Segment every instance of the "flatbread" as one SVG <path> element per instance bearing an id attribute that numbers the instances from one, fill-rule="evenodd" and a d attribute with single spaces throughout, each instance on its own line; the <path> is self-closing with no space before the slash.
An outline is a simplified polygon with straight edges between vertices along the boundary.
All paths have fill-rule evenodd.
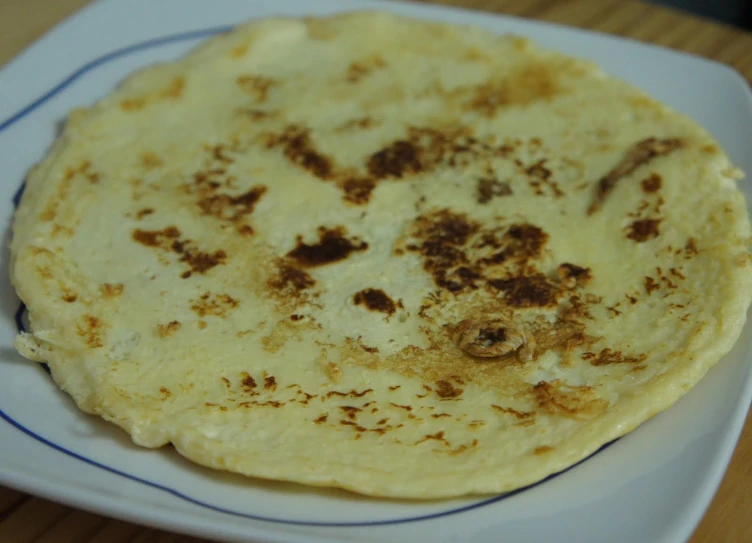
<path id="1" fill-rule="evenodd" d="M 48 362 L 56 382 L 82 408 L 124 428 L 140 446 L 159 447 L 169 443 L 195 463 L 254 476 L 348 489 L 375 496 L 426 498 L 509 491 L 568 467 L 676 402 L 729 350 L 740 333 L 752 294 L 749 252 L 750 226 L 744 200 L 735 183 L 741 174 L 709 135 L 694 122 L 586 62 L 538 47 L 526 39 L 470 28 L 401 18 L 383 13 L 356 13 L 321 19 L 275 19 L 252 22 L 210 41 L 178 62 L 146 68 L 91 108 L 75 110 L 49 154 L 31 173 L 15 219 L 11 270 L 14 285 L 29 309 L 31 332 L 20 334 L 15 345 L 28 359 Z"/>

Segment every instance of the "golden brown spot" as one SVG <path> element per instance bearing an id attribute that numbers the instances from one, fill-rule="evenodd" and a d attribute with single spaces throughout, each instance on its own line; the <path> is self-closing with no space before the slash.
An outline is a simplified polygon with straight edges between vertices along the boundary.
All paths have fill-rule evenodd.
<path id="1" fill-rule="evenodd" d="M 670 274 L 682 280 L 686 279 L 686 276 L 680 271 L 676 268 L 672 266 L 669 271 Z"/>
<path id="2" fill-rule="evenodd" d="M 378 347 L 374 347 L 364 344 L 362 340 L 362 336 L 358 336 L 357 342 L 358 346 L 362 348 L 365 352 L 373 354 L 374 353 L 378 353 L 379 351 Z"/>
<path id="3" fill-rule="evenodd" d="M 248 403 L 262 407 L 267 406 L 275 408 L 278 408 L 286 404 L 282 403 L 284 402 L 275 401 L 271 401 L 261 402 L 253 401 Z"/>
<path id="4" fill-rule="evenodd" d="M 289 124 L 281 134 L 268 134 L 265 142 L 267 149 L 282 148 L 285 156 L 297 166 L 306 170 L 321 180 L 334 181 L 343 192 L 343 200 L 358 205 L 367 203 L 378 181 L 384 179 L 399 179 L 408 175 L 428 171 L 444 164 L 450 167 L 467 166 L 475 159 L 481 156 L 492 156 L 498 152 L 493 146 L 468 136 L 468 129 L 442 130 L 427 128 L 409 127 L 407 137 L 390 142 L 379 150 L 367 156 L 364 166 L 368 174 L 364 176 L 357 174 L 350 168 L 338 168 L 332 159 L 318 151 L 312 141 L 308 128 Z M 373 124 L 369 118 L 352 120 L 339 129 L 357 126 L 363 128 Z"/>
<path id="5" fill-rule="evenodd" d="M 371 176 L 377 179 L 400 179 L 410 174 L 425 173 L 443 165 L 451 168 L 469 166 L 480 158 L 486 156 L 494 156 L 496 152 L 492 145 L 470 136 L 470 132 L 467 128 L 443 129 L 410 127 L 406 138 L 396 140 L 370 156 L 366 162 L 366 167 Z"/>
<path id="6" fill-rule="evenodd" d="M 350 406 L 340 406 L 339 409 L 343 411 L 346 415 L 348 419 L 353 420 L 357 419 L 357 413 L 361 411 L 361 409 L 359 408 L 354 407 Z"/>
<path id="7" fill-rule="evenodd" d="M 267 191 L 267 187 L 263 185 L 255 185 L 242 194 L 235 195 L 219 192 L 222 186 L 231 187 L 236 177 L 227 175 L 224 166 L 196 172 L 193 177 L 195 183 L 182 186 L 186 192 L 197 196 L 196 202 L 202 215 L 209 215 L 221 221 L 231 223 L 243 237 L 253 235 L 253 228 L 242 221 L 254 211 L 258 203 Z M 218 145 L 214 147 L 208 147 L 214 159 L 226 164 L 234 160 L 225 154 L 224 146 Z"/>
<path id="8" fill-rule="evenodd" d="M 310 245 L 303 242 L 302 236 L 298 236 L 295 248 L 286 254 L 303 267 L 315 267 L 328 264 L 346 259 L 351 253 L 367 250 L 368 244 L 355 238 L 349 239 L 345 238 L 346 231 L 344 227 L 340 226 L 332 228 L 322 227 L 318 229 L 318 242 Z"/>
<path id="9" fill-rule="evenodd" d="M 493 247 L 499 247 L 503 249 L 482 261 L 488 264 L 499 264 L 511 259 L 521 266 L 529 261 L 540 257 L 549 238 L 548 234 L 539 227 L 528 223 L 511 225 L 499 241 L 492 236 L 487 237 L 483 243 Z"/>
<path id="10" fill-rule="evenodd" d="M 161 324 L 157 325 L 157 332 L 160 337 L 168 337 L 181 328 L 181 322 L 173 320 L 167 324 Z"/>
<path id="11" fill-rule="evenodd" d="M 61 285 L 61 289 L 63 290 L 63 294 L 61 297 L 62 300 L 68 303 L 72 303 L 76 301 L 78 298 L 77 294 L 71 291 L 66 287 L 63 285 Z"/>
<path id="12" fill-rule="evenodd" d="M 662 180 L 661 176 L 655 173 L 652 173 L 646 178 L 641 181 L 641 187 L 644 193 L 654 193 L 660 190 L 662 184 Z"/>
<path id="13" fill-rule="evenodd" d="M 264 379 L 264 387 L 265 389 L 269 389 L 276 390 L 277 387 L 276 380 L 274 376 L 265 376 Z"/>
<path id="14" fill-rule="evenodd" d="M 569 296 L 568 303 L 559 307 L 559 317 L 566 321 L 575 321 L 578 319 L 592 319 L 593 318 L 587 303 L 578 296 Z"/>
<path id="15" fill-rule="evenodd" d="M 365 394 L 372 393 L 374 390 L 369 388 L 362 391 L 358 391 L 354 389 L 348 392 L 334 391 L 329 391 L 326 395 L 327 399 L 335 396 L 344 397 L 351 397 L 355 398 L 364 396 Z"/>
<path id="16" fill-rule="evenodd" d="M 241 108 L 237 111 L 242 115 L 244 115 L 250 119 L 256 121 L 267 119 L 275 118 L 279 116 L 279 112 L 275 110 L 266 110 L 251 108 Z"/>
<path id="17" fill-rule="evenodd" d="M 511 226 L 505 235 L 503 240 L 507 245 L 505 249 L 505 255 L 509 258 L 514 258 L 518 260 L 527 260 L 540 257 L 543 248 L 549 238 L 548 234 L 538 227 L 530 224 L 525 223 Z"/>
<path id="18" fill-rule="evenodd" d="M 621 311 L 617 309 L 618 305 L 618 304 L 615 306 L 607 306 L 606 309 L 614 316 L 618 316 L 622 314 L 622 312 Z"/>
<path id="19" fill-rule="evenodd" d="M 165 387 L 161 387 L 159 390 L 160 393 L 166 398 L 172 397 L 171 396 L 171 391 Z"/>
<path id="20" fill-rule="evenodd" d="M 652 292 L 660 288 L 660 286 L 653 278 L 649 276 L 645 276 L 644 280 L 644 284 L 645 290 L 648 295 L 652 295 Z"/>
<path id="21" fill-rule="evenodd" d="M 239 305 L 238 301 L 226 294 L 213 295 L 206 291 L 199 299 L 192 301 L 191 309 L 200 317 L 209 316 L 216 316 L 222 318 L 226 317 L 228 313 Z"/>
<path id="22" fill-rule="evenodd" d="M 276 81 L 268 77 L 253 75 L 239 76 L 236 81 L 240 89 L 252 96 L 256 102 L 263 103 L 267 98 L 269 89 L 273 86 L 277 85 Z"/>
<path id="23" fill-rule="evenodd" d="M 455 386 L 448 381 L 440 380 L 436 382 L 437 390 L 436 388 L 436 393 L 441 399 L 455 398 L 459 396 L 463 393 L 463 389 Z"/>
<path id="24" fill-rule="evenodd" d="M 500 108 L 510 105 L 528 105 L 537 101 L 548 100 L 560 93 L 562 89 L 552 68 L 542 63 L 529 64 L 513 73 L 504 80 L 482 84 L 473 89 L 473 96 L 467 104 L 468 108 L 488 116 L 494 116 Z"/>
<path id="25" fill-rule="evenodd" d="M 339 366 L 332 362 L 328 362 L 324 368 L 326 373 L 330 380 L 336 383 L 341 379 L 342 372 Z"/>
<path id="26" fill-rule="evenodd" d="M 554 450 L 553 447 L 552 447 L 545 445 L 544 446 L 540 446 L 535 448 L 534 451 L 534 455 L 539 455 L 543 454 L 548 453 Z"/>
<path id="27" fill-rule="evenodd" d="M 347 121 L 337 128 L 342 131 L 347 131 L 353 129 L 367 129 L 372 127 L 376 125 L 376 121 L 375 121 L 370 117 L 366 116 L 361 118 L 353 119 Z"/>
<path id="28" fill-rule="evenodd" d="M 68 227 L 57 224 L 54 224 L 52 228 L 51 234 L 53 238 L 61 235 L 65 235 L 66 237 L 70 237 L 74 234 L 74 230 Z"/>
<path id="29" fill-rule="evenodd" d="M 358 205 L 365 204 L 369 202 L 373 191 L 377 185 L 374 180 L 367 178 L 353 178 L 345 181 L 342 186 L 345 201 Z"/>
<path id="30" fill-rule="evenodd" d="M 544 166 L 548 159 L 541 159 L 533 164 L 525 168 L 524 171 L 528 179 L 530 185 L 537 196 L 544 196 L 546 193 L 543 187 L 547 187 L 554 197 L 559 198 L 565 195 L 557 183 L 551 179 L 552 175 L 552 171 Z"/>
<path id="31" fill-rule="evenodd" d="M 370 389 L 365 389 L 362 391 L 353 390 L 348 394 L 352 397 L 361 397 L 365 395 L 365 394 L 372 393 L 373 389 L 368 388 Z"/>
<path id="32" fill-rule="evenodd" d="M 407 405 L 403 405 L 392 403 L 390 403 L 391 406 L 396 408 L 405 410 L 409 412 L 412 411 L 413 408 L 411 406 Z"/>
<path id="33" fill-rule="evenodd" d="M 632 356 L 625 355 L 618 351 L 613 351 L 609 348 L 605 348 L 598 353 L 591 352 L 587 352 L 582 355 L 582 358 L 589 361 L 592 366 L 603 366 L 617 364 L 639 364 L 643 362 L 647 359 L 647 355 L 643 354 Z"/>
<path id="34" fill-rule="evenodd" d="M 192 251 L 185 251 L 179 260 L 186 263 L 191 269 L 181 274 L 182 279 L 188 278 L 195 272 L 202 274 L 214 267 L 225 263 L 227 255 L 223 250 L 217 250 L 212 253 L 194 250 Z"/>
<path id="35" fill-rule="evenodd" d="M 146 105 L 147 102 L 145 98 L 141 97 L 139 98 L 135 98 L 125 99 L 120 102 L 120 108 L 126 111 L 133 111 L 143 109 Z"/>
<path id="36" fill-rule="evenodd" d="M 327 421 L 328 417 L 328 414 L 323 414 L 313 421 L 313 422 L 317 424 L 321 424 Z"/>
<path id="37" fill-rule="evenodd" d="M 65 201 L 68 197 L 69 192 L 73 179 L 78 176 L 88 177 L 90 182 L 95 182 L 99 177 L 90 171 L 91 163 L 89 160 L 85 160 L 75 167 L 67 167 L 64 175 L 61 181 L 55 198 L 50 200 L 46 209 L 41 213 L 39 217 L 41 221 L 46 222 L 52 221 L 56 216 L 60 203 Z"/>
<path id="38" fill-rule="evenodd" d="M 235 59 L 243 57 L 246 53 L 248 49 L 248 44 L 241 44 L 234 47 L 230 52 L 230 57 Z"/>
<path id="39" fill-rule="evenodd" d="M 307 405 L 310 400 L 315 398 L 319 396 L 317 395 L 311 394 L 304 392 L 300 389 L 297 393 L 304 396 L 304 400 L 297 400 L 302 404 Z"/>
<path id="40" fill-rule="evenodd" d="M 640 201 L 636 210 L 632 212 L 627 213 L 627 216 L 631 218 L 637 218 L 641 217 L 646 210 L 650 207 L 650 203 L 644 199 Z M 656 212 L 659 212 L 658 206 L 656 206 Z"/>
<path id="41" fill-rule="evenodd" d="M 79 336 L 83 338 L 88 347 L 92 349 L 103 347 L 104 343 L 104 323 L 97 317 L 91 315 L 87 315 L 82 318 L 82 322 L 76 325 L 76 330 Z"/>
<path id="42" fill-rule="evenodd" d="M 391 386 L 387 388 L 391 391 L 399 390 L 398 389 L 402 387 L 398 385 L 394 386 Z"/>
<path id="43" fill-rule="evenodd" d="M 89 170 L 91 166 L 91 162 L 88 160 L 84 160 L 76 167 L 67 167 L 65 172 L 64 179 L 68 181 L 71 180 L 78 175 L 82 175 L 86 174 Z"/>
<path id="44" fill-rule="evenodd" d="M 49 267 L 45 266 L 43 267 L 37 267 L 36 270 L 42 278 L 47 279 L 53 279 L 54 275 Z"/>
<path id="45" fill-rule="evenodd" d="M 382 68 L 385 66 L 385 62 L 381 56 L 374 54 L 360 61 L 351 63 L 348 67 L 346 75 L 347 82 L 356 83 L 376 69 Z"/>
<path id="46" fill-rule="evenodd" d="M 364 432 L 368 430 L 363 426 L 359 425 L 352 421 L 343 419 L 338 422 L 342 425 L 348 426 L 352 426 L 355 430 L 359 432 Z M 356 436 L 357 440 L 358 436 Z"/>
<path id="47" fill-rule="evenodd" d="M 639 167 L 649 162 L 656 157 L 666 155 L 675 150 L 684 146 L 683 141 L 677 138 L 665 139 L 649 138 L 639 142 L 628 151 L 626 155 L 616 167 L 599 180 L 594 201 L 588 209 L 588 214 L 592 214 L 598 211 L 607 197 L 621 178 L 631 174 Z"/>
<path id="48" fill-rule="evenodd" d="M 592 279 L 592 273 L 590 269 L 567 263 L 563 263 L 557 267 L 557 274 L 563 286 L 570 289 L 579 286 L 586 286 Z"/>
<path id="49" fill-rule="evenodd" d="M 163 165 L 163 161 L 153 152 L 148 151 L 141 154 L 141 163 L 144 168 L 149 169 L 153 169 L 159 167 Z"/>
<path id="50" fill-rule="evenodd" d="M 234 162 L 234 158 L 226 154 L 227 150 L 226 145 L 222 144 L 219 144 L 214 146 L 205 145 L 204 147 L 206 150 L 211 152 L 212 157 L 214 160 L 223 164 L 230 164 Z M 219 168 L 218 172 L 223 172 L 225 171 Z"/>
<path id="51" fill-rule="evenodd" d="M 483 204 L 487 203 L 496 196 L 507 196 L 512 195 L 512 190 L 510 186 L 507 182 L 501 182 L 494 178 L 480 178 L 477 180 L 476 191 L 476 198 L 478 203 Z"/>
<path id="52" fill-rule="evenodd" d="M 494 289 L 504 292 L 504 300 L 510 306 L 519 308 L 538 307 L 555 307 L 558 303 L 558 299 L 561 293 L 559 287 L 540 272 L 525 276 L 513 277 L 509 279 L 493 279 L 488 281 L 488 285 Z"/>
<path id="53" fill-rule="evenodd" d="M 516 410 L 511 408 L 507 408 L 497 405 L 491 403 L 491 407 L 495 410 L 501 412 L 505 414 L 509 414 L 521 420 L 529 419 L 535 417 L 535 412 L 524 412 Z"/>
<path id="54" fill-rule="evenodd" d="M 179 77 L 175 77 L 167 88 L 161 91 L 160 97 L 165 98 L 178 99 L 182 96 L 185 86 L 185 81 L 183 77 L 177 76 Z"/>
<path id="55" fill-rule="evenodd" d="M 181 233 L 179 229 L 173 226 L 169 226 L 161 230 L 155 230 L 151 231 L 136 229 L 132 232 L 132 239 L 141 244 L 150 247 L 160 247 L 165 241 L 175 239 L 179 237 Z"/>
<path id="56" fill-rule="evenodd" d="M 205 321 L 201 320 L 200 320 L 198 321 L 197 322 L 197 327 L 200 329 L 204 329 L 207 327 L 207 323 Z"/>
<path id="57" fill-rule="evenodd" d="M 633 222 L 629 225 L 628 230 L 627 237 L 637 242 L 644 242 L 650 239 L 658 237 L 660 233 L 659 226 L 663 219 L 642 219 Z"/>
<path id="58" fill-rule="evenodd" d="M 198 205 L 203 215 L 210 215 L 221 220 L 237 223 L 246 216 L 252 213 L 263 195 L 267 192 L 267 187 L 263 185 L 258 185 L 253 187 L 244 193 L 237 196 L 233 196 L 217 193 L 216 188 L 208 183 L 205 187 L 200 187 Z M 240 231 L 247 225 L 239 226 Z"/>
<path id="59" fill-rule="evenodd" d="M 139 229 L 133 230 L 132 239 L 137 242 L 148 247 L 158 248 L 175 253 L 180 256 L 179 261 L 187 264 L 190 269 L 182 274 L 181 278 L 189 278 L 193 272 L 204 273 L 210 269 L 225 262 L 227 255 L 223 250 L 217 250 L 211 253 L 198 250 L 189 240 L 182 240 L 178 239 L 181 233 L 179 229 L 172 225 L 161 230 L 148 231 Z"/>
<path id="60" fill-rule="evenodd" d="M 462 214 L 456 214 L 447 209 L 443 209 L 430 215 L 422 216 L 416 220 L 416 225 L 417 229 L 416 236 L 425 238 L 431 241 L 446 243 L 450 245 L 463 245 L 467 243 L 471 235 L 475 233 L 479 228 L 478 224 L 468 219 L 466 215 Z"/>
<path id="61" fill-rule="evenodd" d="M 549 382 L 541 381 L 533 387 L 533 393 L 539 407 L 553 415 L 561 415 L 576 418 L 595 415 L 602 412 L 608 406 L 607 402 L 598 397 L 591 386 L 575 386 L 567 385 L 558 380 Z"/>
<path id="62" fill-rule="evenodd" d="M 136 213 L 136 219 L 139 220 L 149 215 L 154 213 L 154 209 L 152 208 L 143 208 Z"/>
<path id="63" fill-rule="evenodd" d="M 684 249 L 685 255 L 690 256 L 697 254 L 699 251 L 697 247 L 696 240 L 694 237 L 690 237 L 687 241 Z"/>
<path id="64" fill-rule="evenodd" d="M 422 165 L 420 159 L 420 150 L 414 143 L 404 140 L 398 140 L 387 147 L 375 153 L 368 159 L 367 166 L 368 172 L 375 177 L 380 179 L 385 178 L 402 178 L 404 175 L 417 173 L 422 170 Z"/>
<path id="65" fill-rule="evenodd" d="M 247 372 L 243 372 L 242 374 L 241 387 L 245 392 L 249 393 L 253 393 L 257 385 L 256 381 Z"/>
<path id="66" fill-rule="evenodd" d="M 396 305 L 392 300 L 383 290 L 367 288 L 356 293 L 353 297 L 353 301 L 355 305 L 363 305 L 368 309 L 372 311 L 378 311 L 391 316 L 396 310 Z"/>
<path id="67" fill-rule="evenodd" d="M 548 351 L 554 351 L 562 354 L 564 364 L 575 348 L 582 346 L 590 346 L 598 339 L 584 333 L 585 325 L 573 319 L 585 316 L 586 310 L 579 305 L 563 305 L 559 309 L 556 321 L 552 324 L 545 321 L 536 321 L 533 325 L 532 333 L 535 338 L 535 356 L 539 357 Z"/>
<path id="68" fill-rule="evenodd" d="M 445 438 L 445 431 L 440 431 L 434 434 L 428 434 L 414 444 L 416 445 L 430 440 L 434 440 L 442 442 L 445 446 L 450 446 L 450 444 Z"/>
<path id="69" fill-rule="evenodd" d="M 41 221 L 46 222 L 52 221 L 56 216 L 56 212 L 57 202 L 51 203 L 49 208 L 42 212 L 39 217 Z"/>
<path id="70" fill-rule="evenodd" d="M 477 223 L 469 221 L 465 214 L 457 214 L 445 209 L 431 214 L 418 217 L 413 226 L 415 237 L 423 240 L 421 245 L 408 245 L 407 249 L 411 251 L 420 252 L 424 259 L 424 270 L 431 274 L 435 283 L 439 286 L 453 292 L 457 292 L 467 288 L 477 288 L 475 281 L 481 277 L 476 271 L 466 265 L 469 261 L 462 248 L 479 228 Z"/>
<path id="71" fill-rule="evenodd" d="M 269 138 L 267 145 L 268 148 L 282 147 L 285 156 L 291 161 L 299 167 L 306 170 L 314 176 L 324 180 L 332 179 L 333 166 L 330 158 L 318 152 L 313 145 L 310 138 L 308 130 L 293 125 L 287 127 L 281 135 Z"/>
<path id="72" fill-rule="evenodd" d="M 124 290 L 124 285 L 121 283 L 105 283 L 100 286 L 100 292 L 104 298 L 112 299 L 120 296 Z"/>
<path id="73" fill-rule="evenodd" d="M 270 288 L 280 291 L 285 291 L 291 294 L 297 294 L 314 286 L 316 282 L 308 273 L 303 270 L 292 265 L 283 259 L 279 259 L 276 263 L 277 269 L 277 273 L 270 278 L 267 283 Z"/>

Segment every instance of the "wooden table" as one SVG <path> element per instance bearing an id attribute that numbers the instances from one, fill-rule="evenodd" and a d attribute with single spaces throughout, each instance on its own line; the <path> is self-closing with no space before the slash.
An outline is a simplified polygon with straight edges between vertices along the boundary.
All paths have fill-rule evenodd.
<path id="1" fill-rule="evenodd" d="M 752 35 L 734 28 L 704 20 L 684 13 L 630 0 L 438 0 L 437 3 L 462 6 L 560 23 L 621 35 L 690 52 L 729 64 L 742 73 L 747 80 L 752 80 Z M 201 540 L 150 529 L 77 510 L 0 486 L 0 542 L 7 543 L 127 543 L 197 542 Z M 705 517 L 692 538 L 690 543 L 737 543 L 752 542 L 752 448 L 752 418 L 747 423 L 728 471 Z M 0 0 L 0 67 L 62 19 L 92 0 Z"/>

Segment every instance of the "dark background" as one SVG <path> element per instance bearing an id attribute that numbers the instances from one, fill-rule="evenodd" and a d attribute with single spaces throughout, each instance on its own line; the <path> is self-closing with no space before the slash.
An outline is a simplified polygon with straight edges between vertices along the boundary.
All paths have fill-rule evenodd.
<path id="1" fill-rule="evenodd" d="M 736 26 L 752 30 L 752 1 L 746 0 L 650 0 L 651 3 L 660 4 L 681 9 L 702 16 L 713 19 Z"/>

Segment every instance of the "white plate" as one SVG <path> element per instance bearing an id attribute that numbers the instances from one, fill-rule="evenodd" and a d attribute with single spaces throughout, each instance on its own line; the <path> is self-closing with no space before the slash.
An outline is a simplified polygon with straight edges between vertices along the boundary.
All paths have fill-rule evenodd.
<path id="1" fill-rule="evenodd" d="M 733 351 L 685 399 L 576 467 L 527 489 L 504 496 L 418 503 L 365 499 L 346 493 L 255 481 L 194 466 L 171 451 L 149 451 L 136 448 L 122 432 L 96 418 L 80 414 L 40 367 L 24 361 L 11 348 L 18 302 L 7 280 L 7 250 L 1 260 L 0 395 L 0 483 L 104 514 L 172 530 L 230 541 L 370 541 L 579 542 L 685 542 L 701 517 L 719 483 L 739 435 L 752 394 L 750 371 L 750 325 Z M 374 7 L 416 16 L 480 25 L 501 32 L 512 31 L 573 55 L 591 58 L 612 72 L 695 118 L 709 129 L 742 168 L 752 173 L 752 103 L 744 80 L 729 68 L 705 60 L 612 37 L 506 17 L 420 5 L 343 0 L 252 2 L 245 0 L 100 0 L 51 32 L 0 72 L 0 163 L 4 166 L 0 193 L 0 219 L 8 236 L 13 197 L 30 166 L 43 156 L 67 110 L 90 103 L 112 89 L 128 72 L 151 63 L 178 57 L 208 37 L 246 19 L 273 14 L 324 13 Z"/>

